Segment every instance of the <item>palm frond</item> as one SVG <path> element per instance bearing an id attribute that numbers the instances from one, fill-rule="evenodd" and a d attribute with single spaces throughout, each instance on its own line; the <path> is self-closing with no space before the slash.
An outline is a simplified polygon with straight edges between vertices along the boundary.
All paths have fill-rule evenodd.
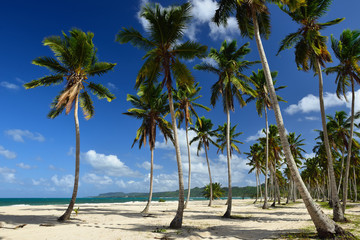
<path id="1" fill-rule="evenodd" d="M 43 77 L 36 80 L 32 80 L 32 81 L 23 85 L 26 89 L 29 89 L 41 86 L 44 86 L 57 85 L 64 81 L 64 76 L 61 74 L 57 75 L 52 75 Z"/>
<path id="2" fill-rule="evenodd" d="M 90 97 L 86 91 L 85 91 L 80 94 L 79 99 L 80 106 L 82 109 L 86 119 L 88 120 L 89 119 L 93 117 L 94 113 L 94 108 L 92 99 Z"/>
<path id="3" fill-rule="evenodd" d="M 115 96 L 111 93 L 110 93 L 109 89 L 104 86 L 100 84 L 97 84 L 90 82 L 87 86 L 92 92 L 95 95 L 100 99 L 106 98 L 108 102 L 109 101 L 110 102 L 115 99 Z"/>

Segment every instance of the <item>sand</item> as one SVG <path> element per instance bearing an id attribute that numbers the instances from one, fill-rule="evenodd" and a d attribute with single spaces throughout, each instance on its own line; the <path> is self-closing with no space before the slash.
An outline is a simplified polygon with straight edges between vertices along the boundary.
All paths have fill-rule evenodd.
<path id="1" fill-rule="evenodd" d="M 208 201 L 191 201 L 184 213 L 183 228 L 179 230 L 168 229 L 169 224 L 175 215 L 177 207 L 177 202 L 153 202 L 150 210 L 151 214 L 145 217 L 140 212 L 145 207 L 145 202 L 135 202 L 111 204 L 78 204 L 79 212 L 77 216 L 73 214 L 71 220 L 65 223 L 59 223 L 55 220 L 66 210 L 66 205 L 26 206 L 12 206 L 0 207 L 0 240 L 14 240 L 40 240 L 44 239 L 55 240 L 64 240 L 77 239 L 96 240 L 157 239 L 278 239 L 282 234 L 298 232 L 313 225 L 305 208 L 301 202 L 295 204 L 283 205 L 267 210 L 262 210 L 260 204 L 254 204 L 248 200 L 234 200 L 232 214 L 236 219 L 226 219 L 220 218 L 226 209 L 225 200 L 215 200 L 212 208 L 207 206 Z M 360 214 L 360 208 L 358 204 L 357 207 L 347 210 L 351 214 Z M 331 210 L 325 210 L 326 213 L 331 214 Z"/>

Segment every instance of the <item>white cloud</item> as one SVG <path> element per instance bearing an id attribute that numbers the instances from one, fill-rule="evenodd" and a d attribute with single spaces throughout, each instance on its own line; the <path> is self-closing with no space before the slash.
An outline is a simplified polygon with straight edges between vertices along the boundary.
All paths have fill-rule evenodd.
<path id="1" fill-rule="evenodd" d="M 113 181 L 110 177 L 105 175 L 103 176 L 99 176 L 95 174 L 91 173 L 87 174 L 81 179 L 86 183 L 88 183 L 98 185 L 108 185 L 113 183 Z"/>
<path id="2" fill-rule="evenodd" d="M 285 110 L 288 114 L 292 115 L 299 112 L 303 113 L 316 112 L 320 112 L 319 99 L 318 97 L 311 94 L 308 94 L 308 95 L 302 98 L 297 104 L 293 104 L 286 108 Z M 344 98 L 339 99 L 336 95 L 336 93 L 332 93 L 326 92 L 324 95 L 324 100 L 325 108 L 328 108 L 338 106 L 345 106 L 348 108 L 352 107 L 351 106 L 351 92 L 347 92 L 346 95 L 348 102 L 346 102 Z M 360 110 L 360 105 L 356 103 L 360 101 L 360 89 L 355 92 L 355 112 Z"/>
<path id="3" fill-rule="evenodd" d="M 315 153 L 311 152 L 313 153 L 305 153 L 304 155 L 305 159 L 311 158 L 315 157 Z"/>
<path id="4" fill-rule="evenodd" d="M 31 169 L 31 166 L 23 163 L 19 163 L 15 165 L 19 167 L 19 168 L 26 169 Z"/>
<path id="5" fill-rule="evenodd" d="M 6 158 L 8 159 L 12 159 L 16 158 L 17 155 L 15 155 L 17 154 L 6 149 L 2 146 L 0 144 L 0 155 L 2 155 Z"/>
<path id="6" fill-rule="evenodd" d="M 309 116 L 305 117 L 306 120 L 313 121 L 318 121 L 319 119 L 319 117 Z"/>
<path id="7" fill-rule="evenodd" d="M 51 170 L 58 171 L 65 171 L 65 169 L 56 167 L 54 165 L 50 164 L 48 168 Z"/>
<path id="8" fill-rule="evenodd" d="M 85 161 L 86 162 L 92 166 L 96 172 L 107 175 L 111 176 L 124 177 L 128 176 L 129 177 L 136 177 L 140 175 L 139 173 L 132 170 L 121 161 L 120 160 L 116 155 L 107 155 L 98 153 L 97 154 L 95 150 L 89 150 L 89 151 L 83 154 L 82 155 Z"/>
<path id="9" fill-rule="evenodd" d="M 108 81 L 107 86 L 110 90 L 117 90 L 117 88 L 115 84 L 109 82 Z"/>
<path id="10" fill-rule="evenodd" d="M 6 81 L 2 81 L 1 83 L 0 81 L 0 86 L 8 89 L 15 90 L 19 89 L 19 86 L 16 85 L 12 83 L 10 83 Z"/>
<path id="11" fill-rule="evenodd" d="M 255 141 L 260 138 L 263 137 L 265 137 L 266 136 L 264 132 L 263 133 L 263 129 L 260 129 L 256 134 L 248 137 L 245 141 L 246 142 Z"/>
<path id="12" fill-rule="evenodd" d="M 10 130 L 6 130 L 5 133 L 6 134 L 13 138 L 14 141 L 19 142 L 24 142 L 24 138 L 28 138 L 28 139 L 41 142 L 45 141 L 45 138 L 39 133 L 33 133 L 28 130 L 14 129 L 8 129 Z"/>
<path id="13" fill-rule="evenodd" d="M 237 21 L 235 17 L 230 17 L 227 22 L 227 26 L 226 27 L 222 25 L 218 26 L 215 23 L 211 22 L 209 23 L 210 31 L 209 36 L 214 40 L 225 39 L 228 41 L 232 41 L 230 40 L 235 39 L 239 36 L 240 32 L 239 28 L 238 27 Z"/>
<path id="14" fill-rule="evenodd" d="M 34 186 L 45 185 L 49 185 L 47 180 L 43 178 L 41 178 L 38 180 L 32 179 L 32 183 Z"/>
<path id="15" fill-rule="evenodd" d="M 15 176 L 15 172 L 17 172 L 13 169 L 10 169 L 6 167 L 2 168 L 0 166 L 0 176 L 3 181 L 10 183 L 14 183 L 16 178 Z"/>
<path id="16" fill-rule="evenodd" d="M 51 181 L 52 181 L 54 185 L 59 186 L 57 187 L 69 188 L 73 187 L 74 183 L 74 176 L 69 174 L 70 175 L 66 175 L 60 178 L 59 179 L 57 175 L 55 175 L 51 177 Z"/>
<path id="17" fill-rule="evenodd" d="M 20 83 L 23 84 L 26 82 L 24 81 L 20 78 L 16 77 L 15 80 Z"/>
<path id="18" fill-rule="evenodd" d="M 75 152 L 75 151 L 74 147 L 70 147 L 68 152 L 67 153 L 68 156 L 74 156 Z"/>
<path id="19" fill-rule="evenodd" d="M 137 163 L 137 165 L 139 168 L 143 168 L 147 170 L 150 170 L 151 165 L 150 162 L 146 161 L 141 164 Z M 163 166 L 155 164 L 154 164 L 153 168 L 156 169 L 162 169 L 163 167 Z"/>

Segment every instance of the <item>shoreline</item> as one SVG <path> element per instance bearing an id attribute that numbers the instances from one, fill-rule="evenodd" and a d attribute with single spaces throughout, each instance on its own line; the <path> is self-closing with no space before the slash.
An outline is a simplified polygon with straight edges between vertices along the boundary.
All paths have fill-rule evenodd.
<path id="1" fill-rule="evenodd" d="M 266 210 L 262 210 L 260 202 L 254 205 L 252 200 L 247 199 L 243 200 L 235 199 L 233 202 L 232 219 L 221 218 L 226 209 L 225 200 L 214 200 L 212 208 L 207 206 L 208 201 L 191 201 L 184 212 L 183 227 L 178 230 L 173 230 L 168 227 L 177 210 L 177 201 L 158 202 L 154 201 L 150 208 L 150 214 L 144 215 L 140 213 L 144 208 L 147 202 L 133 202 L 89 204 L 75 204 L 75 208 L 80 207 L 78 215 L 72 214 L 71 220 L 65 223 L 60 223 L 56 220 L 65 210 L 67 206 L 55 205 L 17 206 L 0 206 L 0 240 L 30 240 L 35 239 L 39 240 L 46 239 L 58 240 L 63 239 L 103 239 L 107 240 L 140 239 L 231 239 L 279 239 L 282 234 L 300 232 L 305 228 L 314 228 L 311 220 L 303 203 L 299 199 L 296 204 L 282 205 Z M 347 210 L 347 214 L 357 214 L 360 218 L 360 204 L 356 203 L 353 208 Z M 332 214 L 331 210 L 323 209 L 328 214 Z"/>

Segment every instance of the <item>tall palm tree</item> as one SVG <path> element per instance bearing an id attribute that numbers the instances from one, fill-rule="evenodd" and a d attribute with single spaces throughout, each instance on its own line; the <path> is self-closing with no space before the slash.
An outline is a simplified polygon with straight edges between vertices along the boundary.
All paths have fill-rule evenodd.
<path id="1" fill-rule="evenodd" d="M 49 118 L 55 118 L 65 110 L 68 115 L 73 107 L 74 109 L 75 128 L 76 136 L 75 173 L 74 186 L 71 200 L 67 209 L 63 215 L 57 220 L 64 221 L 69 219 L 75 203 L 78 189 L 80 160 L 80 135 L 78 113 L 79 102 L 86 119 L 90 119 L 94 114 L 94 110 L 93 103 L 88 93 L 90 91 L 99 98 L 106 98 L 109 102 L 116 98 L 108 89 L 102 85 L 87 81 L 88 78 L 94 76 L 100 76 L 113 69 L 116 64 L 104 62 L 98 62 L 96 55 L 97 50 L 92 41 L 94 34 L 90 32 L 86 33 L 78 29 L 71 29 L 69 35 L 57 36 L 46 37 L 42 44 L 49 47 L 55 55 L 55 58 L 51 57 L 39 57 L 32 61 L 33 64 L 48 68 L 52 74 L 24 84 L 24 88 L 28 89 L 43 86 L 57 85 L 66 80 L 65 88 L 56 96 L 51 105 L 51 109 L 48 115 Z"/>
<path id="2" fill-rule="evenodd" d="M 137 141 L 140 149 L 144 145 L 145 147 L 147 139 L 148 139 L 151 154 L 149 198 L 147 204 L 142 213 L 148 213 L 152 198 L 153 184 L 154 148 L 155 150 L 156 132 L 157 125 L 163 134 L 165 140 L 169 139 L 173 140 L 171 128 L 171 124 L 164 119 L 164 117 L 169 111 L 169 106 L 167 103 L 167 95 L 162 92 L 162 88 L 160 85 L 156 86 L 152 85 L 141 85 L 137 95 L 139 96 L 127 94 L 127 100 L 135 107 L 130 109 L 124 114 L 142 120 L 142 124 L 138 129 L 132 147 L 133 147 Z"/>
<path id="3" fill-rule="evenodd" d="M 343 200 L 342 209 L 344 213 L 346 208 L 348 188 L 348 183 L 350 164 L 352 141 L 353 137 L 354 125 L 354 119 L 355 91 L 354 80 L 360 85 L 360 68 L 359 64 L 360 58 L 360 31 L 356 30 L 352 31 L 348 29 L 344 30 L 340 36 L 340 41 L 336 40 L 333 36 L 331 36 L 332 48 L 336 56 L 341 63 L 337 66 L 325 69 L 326 73 L 337 73 L 336 83 L 337 81 L 337 94 L 339 98 L 341 93 L 346 99 L 346 89 L 349 84 L 349 79 L 352 93 L 351 108 L 351 114 L 350 133 L 348 151 L 345 174 L 343 189 Z"/>
<path id="4" fill-rule="evenodd" d="M 249 161 L 248 163 L 245 163 L 251 167 L 248 173 L 255 171 L 256 181 L 257 193 L 256 198 L 254 202 L 254 204 L 257 202 L 259 193 L 259 187 L 260 189 L 260 195 L 262 195 L 261 192 L 261 184 L 260 179 L 259 177 L 261 172 L 264 173 L 265 177 L 265 181 L 266 181 L 267 175 L 265 175 L 264 170 L 264 148 L 261 144 L 257 143 L 256 143 L 251 146 L 250 147 L 250 152 L 248 153 L 244 153 L 246 154 Z M 266 192 L 267 194 L 267 190 L 265 190 Z M 267 185 L 264 186 L 267 187 Z"/>
<path id="5" fill-rule="evenodd" d="M 197 135 L 190 141 L 190 145 L 191 144 L 197 141 L 199 142 L 198 144 L 197 151 L 197 155 L 199 155 L 200 150 L 204 147 L 208 170 L 210 182 L 209 186 L 210 190 L 210 199 L 208 207 L 212 205 L 213 195 L 213 191 L 212 186 L 213 186 L 211 174 L 210 164 L 207 151 L 209 150 L 209 147 L 210 143 L 216 146 L 217 147 L 219 147 L 219 145 L 211 139 L 217 136 L 216 131 L 217 130 L 212 130 L 213 125 L 210 119 L 206 119 L 205 117 L 200 117 L 195 124 L 195 128 L 191 127 L 190 130 L 194 131 Z"/>
<path id="6" fill-rule="evenodd" d="M 287 163 L 293 176 L 302 198 L 315 226 L 320 237 L 330 237 L 344 234 L 343 230 L 326 216 L 312 198 L 301 177 L 291 153 L 287 139 L 285 128 L 280 108 L 277 99 L 273 83 L 269 66 L 260 35 L 263 35 L 266 39 L 270 33 L 270 22 L 268 9 L 266 5 L 267 2 L 273 2 L 270 0 L 220 0 L 218 9 L 217 9 L 213 20 L 218 24 L 226 24 L 227 20 L 235 10 L 239 27 L 243 36 L 247 36 L 251 38 L 255 37 L 256 42 L 267 84 L 278 128 Z M 282 0 L 286 4 L 291 4 L 291 9 L 293 10 L 300 5 L 304 4 L 305 1 L 299 0 L 288 1 Z"/>
<path id="7" fill-rule="evenodd" d="M 249 94 L 255 96 L 256 94 L 246 81 L 250 79 L 241 72 L 258 62 L 251 62 L 242 60 L 246 54 L 250 53 L 250 48 L 248 48 L 249 42 L 237 49 L 237 44 L 235 40 L 228 44 L 225 40 L 222 44 L 219 51 L 211 47 L 208 57 L 214 59 L 217 64 L 217 66 L 204 62 L 194 67 L 196 69 L 211 72 L 218 75 L 219 79 L 212 87 L 212 92 L 210 101 L 212 106 L 214 107 L 221 93 L 223 100 L 223 104 L 224 110 L 227 116 L 226 144 L 227 152 L 228 178 L 229 191 L 228 194 L 228 207 L 223 217 L 229 218 L 231 214 L 232 201 L 231 180 L 231 163 L 230 140 L 230 110 L 234 112 L 234 97 L 237 99 L 241 107 L 245 106 L 246 104 L 243 98 L 242 94 Z"/>
<path id="8" fill-rule="evenodd" d="M 211 109 L 203 105 L 195 102 L 198 99 L 203 96 L 198 95 L 202 87 L 198 87 L 199 83 L 197 83 L 193 86 L 179 86 L 177 90 L 174 90 L 175 109 L 177 109 L 175 115 L 179 118 L 178 125 L 179 128 L 181 124 L 185 120 L 186 140 L 188 155 L 189 170 L 188 173 L 188 193 L 186 202 L 184 208 L 187 208 L 187 205 L 190 199 L 191 179 L 191 163 L 190 148 L 188 136 L 188 130 L 189 124 L 192 124 L 192 120 L 191 115 L 195 115 L 197 119 L 201 121 L 196 112 L 194 107 L 199 107 L 208 111 Z"/>
<path id="9" fill-rule="evenodd" d="M 321 115 L 325 147 L 329 164 L 330 177 L 333 207 L 333 220 L 341 222 L 345 221 L 344 214 L 340 207 L 339 197 L 336 190 L 336 184 L 333 164 L 326 125 L 326 119 L 323 95 L 323 86 L 322 67 L 325 67 L 325 63 L 332 61 L 331 56 L 327 49 L 326 43 L 327 37 L 320 35 L 320 30 L 332 25 L 336 24 L 344 20 L 344 18 L 340 18 L 324 23 L 319 23 L 318 19 L 326 13 L 331 4 L 332 0 L 306 0 L 306 6 L 302 6 L 294 11 L 288 10 L 284 5 L 281 9 L 285 12 L 296 22 L 301 25 L 297 32 L 290 34 L 283 39 L 280 47 L 278 53 L 283 50 L 293 47 L 295 44 L 295 61 L 299 69 L 306 71 L 313 69 L 319 80 L 319 95 Z"/>
<path id="10" fill-rule="evenodd" d="M 142 8 L 140 16 L 148 21 L 147 38 L 133 28 L 128 29 L 124 28 L 117 34 L 116 40 L 120 43 L 130 43 L 136 47 L 141 48 L 148 52 L 144 57 L 145 61 L 138 74 L 136 81 L 137 88 L 142 83 L 146 81 L 151 82 L 157 81 L 159 75 L 163 74 L 162 86 L 166 86 L 168 93 L 168 98 L 171 116 L 178 171 L 179 189 L 179 195 L 178 208 L 175 216 L 170 225 L 171 228 L 181 228 L 184 208 L 184 189 L 182 165 L 177 130 L 172 91 L 173 79 L 180 85 L 192 86 L 193 78 L 189 70 L 185 64 L 181 63 L 180 59 L 190 60 L 196 57 L 204 57 L 207 47 L 192 41 L 181 42 L 185 29 L 191 18 L 191 6 L 189 2 L 179 6 L 172 6 L 168 8 L 161 8 L 158 3 L 154 5 L 149 4 Z"/>
<path id="11" fill-rule="evenodd" d="M 268 154 L 269 156 L 268 149 L 268 116 L 267 109 L 271 110 L 271 101 L 268 89 L 266 85 L 266 80 L 264 70 L 260 69 L 257 73 L 253 71 L 250 77 L 255 87 L 255 91 L 257 92 L 257 96 L 255 97 L 250 96 L 246 101 L 247 102 L 251 101 L 256 100 L 256 109 L 259 116 L 262 117 L 263 110 L 265 114 L 265 125 L 266 143 L 265 147 L 266 154 L 265 177 L 265 187 L 264 200 L 263 209 L 268 209 L 267 195 L 268 197 L 267 189 L 268 181 L 267 183 L 268 169 Z M 271 72 L 271 77 L 275 86 L 276 80 L 273 79 L 277 76 L 278 72 L 274 71 L 276 72 Z M 285 88 L 287 86 L 281 86 L 276 88 L 275 87 L 275 91 Z M 277 96 L 278 101 L 282 101 L 285 102 L 280 96 Z"/>

